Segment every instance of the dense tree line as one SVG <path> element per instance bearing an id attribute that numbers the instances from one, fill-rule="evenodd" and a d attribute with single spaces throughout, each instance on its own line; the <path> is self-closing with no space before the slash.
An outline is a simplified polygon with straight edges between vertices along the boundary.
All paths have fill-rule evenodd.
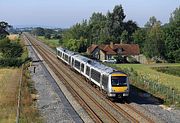
<path id="1" fill-rule="evenodd" d="M 69 49 L 80 52 L 85 52 L 87 47 L 93 44 L 109 44 L 110 42 L 119 43 L 134 43 L 139 44 L 141 52 L 147 57 L 156 61 L 160 61 L 165 60 L 169 62 L 180 62 L 180 25 L 180 8 L 177 8 L 171 15 L 169 23 L 162 25 L 160 21 L 155 18 L 157 17 L 151 17 L 145 25 L 141 28 L 137 26 L 136 22 L 131 20 L 125 21 L 124 20 L 126 16 L 123 9 L 121 5 L 116 5 L 111 13 L 109 10 L 106 15 L 98 12 L 97 13 L 93 13 L 89 20 L 84 20 L 80 23 L 76 24 L 69 29 L 64 32 L 62 36 L 63 38 L 63 45 Z"/>
<path id="2" fill-rule="evenodd" d="M 65 30 L 61 29 L 51 29 L 39 27 L 32 29 L 31 33 L 37 36 L 43 36 L 47 39 L 59 39 L 61 42 L 62 38 L 62 32 Z"/>
<path id="3" fill-rule="evenodd" d="M 39 36 L 44 36 L 48 39 L 53 38 L 59 39 L 59 43 L 65 47 L 71 50 L 79 52 L 85 52 L 88 46 L 92 44 L 109 44 L 110 42 L 117 43 L 127 43 L 129 44 L 134 43 L 139 44 L 140 48 L 140 52 L 149 58 L 156 61 L 180 62 L 180 8 L 178 8 L 172 13 L 168 23 L 163 25 L 162 25 L 160 21 L 155 18 L 154 16 L 150 17 L 146 24 L 141 28 L 137 26 L 136 22 L 129 20 L 125 21 L 126 16 L 123 9 L 121 5 L 116 5 L 112 11 L 108 11 L 106 15 L 102 14 L 103 13 L 97 12 L 93 13 L 89 20 L 83 20 L 82 22 L 74 24 L 70 29 L 60 30 L 56 31 L 52 29 L 46 29 L 38 27 L 32 30 L 32 33 Z"/>
<path id="4" fill-rule="evenodd" d="M 141 49 L 141 53 L 145 54 L 146 56 L 155 60 L 156 61 L 165 60 L 169 62 L 180 62 L 180 7 L 179 7 L 172 13 L 168 23 L 163 25 L 161 25 L 161 22 L 157 20 L 154 16 L 152 17 L 150 17 L 149 21 L 145 24 L 144 28 L 140 28 L 134 32 L 132 36 L 135 44 L 136 43 L 139 44 Z"/>
<path id="5" fill-rule="evenodd" d="M 121 5 L 116 5 L 111 13 L 110 11 L 105 15 L 101 14 L 103 13 L 96 12 L 98 13 L 93 13 L 89 20 L 84 20 L 80 23 L 78 23 L 73 26 L 63 34 L 63 43 L 67 48 L 71 49 L 72 44 L 74 48 L 74 51 L 85 52 L 87 47 L 91 45 L 92 44 L 100 44 L 104 43 L 105 44 L 110 42 L 119 43 L 133 43 L 132 35 L 138 27 L 136 23 L 133 21 L 132 20 L 124 21 L 125 17 L 124 11 Z M 74 46 L 73 44 L 80 44 Z"/>

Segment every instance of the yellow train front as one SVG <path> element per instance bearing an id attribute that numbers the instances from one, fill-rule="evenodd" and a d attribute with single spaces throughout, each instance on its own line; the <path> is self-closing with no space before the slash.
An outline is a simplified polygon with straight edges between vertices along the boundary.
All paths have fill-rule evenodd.
<path id="1" fill-rule="evenodd" d="M 117 98 L 125 98 L 129 96 L 129 83 L 127 74 L 124 73 L 120 71 L 115 71 L 117 72 L 111 72 L 113 73 L 109 74 L 109 81 L 108 86 L 109 84 L 108 93 L 108 97 Z"/>

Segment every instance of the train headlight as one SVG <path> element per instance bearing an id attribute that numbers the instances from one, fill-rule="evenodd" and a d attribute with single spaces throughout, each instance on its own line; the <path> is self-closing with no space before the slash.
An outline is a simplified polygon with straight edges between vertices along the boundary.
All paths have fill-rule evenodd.
<path id="1" fill-rule="evenodd" d="M 115 92 L 115 90 L 113 89 L 110 90 L 113 92 Z"/>

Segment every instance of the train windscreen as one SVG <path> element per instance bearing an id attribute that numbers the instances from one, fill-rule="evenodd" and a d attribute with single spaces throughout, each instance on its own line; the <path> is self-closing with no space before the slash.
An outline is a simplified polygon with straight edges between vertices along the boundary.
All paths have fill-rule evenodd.
<path id="1" fill-rule="evenodd" d="M 111 79 L 111 83 L 112 87 L 126 86 L 127 86 L 127 77 L 125 76 L 112 76 Z"/>

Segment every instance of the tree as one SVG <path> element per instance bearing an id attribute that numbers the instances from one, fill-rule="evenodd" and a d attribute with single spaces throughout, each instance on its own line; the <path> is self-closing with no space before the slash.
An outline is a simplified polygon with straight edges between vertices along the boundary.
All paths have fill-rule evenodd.
<path id="1" fill-rule="evenodd" d="M 133 20 L 128 20 L 128 21 L 124 23 L 124 29 L 128 32 L 127 39 L 126 38 L 127 43 L 132 43 L 133 39 L 132 40 L 132 35 L 138 28 L 137 24 L 136 23 L 136 22 L 131 21 Z"/>
<path id="2" fill-rule="evenodd" d="M 165 35 L 165 40 L 166 52 L 166 56 L 165 54 L 166 59 L 170 62 L 180 62 L 180 52 L 179 54 L 180 50 L 179 50 L 180 48 L 180 6 L 178 9 L 177 7 L 175 11 L 174 9 L 174 11 L 171 15 L 169 25 L 168 23 L 164 29 Z"/>
<path id="3" fill-rule="evenodd" d="M 150 17 L 148 22 L 144 25 L 146 28 L 150 28 L 156 25 L 156 24 L 161 25 L 161 22 L 158 20 L 157 20 L 155 16 L 151 16 L 153 17 Z"/>
<path id="4" fill-rule="evenodd" d="M 39 36 L 44 36 L 45 35 L 45 31 L 44 28 L 38 27 L 33 30 L 32 31 L 33 34 Z"/>
<path id="5" fill-rule="evenodd" d="M 121 35 L 121 42 L 119 43 L 128 43 L 128 32 L 125 30 L 124 30 Z"/>
<path id="6" fill-rule="evenodd" d="M 164 57 L 164 49 L 165 51 L 164 47 L 165 49 L 164 44 L 164 38 L 163 40 L 164 35 L 163 31 L 160 26 L 160 24 L 155 24 L 155 25 L 151 27 L 148 31 L 145 41 L 144 46 L 144 53 L 147 57 L 151 58 L 155 58 L 160 59 Z"/>
<path id="7" fill-rule="evenodd" d="M 0 21 L 0 39 L 4 38 L 8 35 L 10 34 L 7 32 L 7 29 L 11 27 L 7 22 L 2 21 L 1 23 Z"/>
<path id="8" fill-rule="evenodd" d="M 100 44 L 98 43 L 103 43 L 107 40 L 107 36 L 106 32 L 107 34 L 106 25 L 106 16 L 101 13 L 93 13 L 91 17 L 90 18 L 88 28 L 89 33 L 88 36 L 89 42 L 90 40 L 89 44 L 93 43 Z"/>
<path id="9" fill-rule="evenodd" d="M 47 39 L 51 39 L 51 34 L 50 33 L 46 33 L 44 37 Z"/>
<path id="10" fill-rule="evenodd" d="M 144 46 L 144 43 L 146 39 L 146 37 L 147 33 L 146 35 L 147 30 L 143 28 L 141 28 L 137 30 L 132 34 L 132 38 L 135 44 L 138 44 L 140 46 L 140 50 L 141 54 L 143 51 L 142 50 Z"/>
<path id="11" fill-rule="evenodd" d="M 112 13 L 110 12 L 107 13 L 107 25 L 109 36 L 113 39 L 111 40 L 115 40 L 117 43 L 120 39 L 120 36 L 124 29 L 124 25 L 123 20 L 124 20 L 126 16 L 125 17 L 124 11 L 121 5 L 116 5 L 114 8 Z"/>
<path id="12" fill-rule="evenodd" d="M 63 46 L 72 51 L 79 52 L 85 52 L 87 47 L 87 39 L 84 39 L 82 36 L 79 40 L 75 39 L 70 39 L 65 41 L 64 39 Z"/>

